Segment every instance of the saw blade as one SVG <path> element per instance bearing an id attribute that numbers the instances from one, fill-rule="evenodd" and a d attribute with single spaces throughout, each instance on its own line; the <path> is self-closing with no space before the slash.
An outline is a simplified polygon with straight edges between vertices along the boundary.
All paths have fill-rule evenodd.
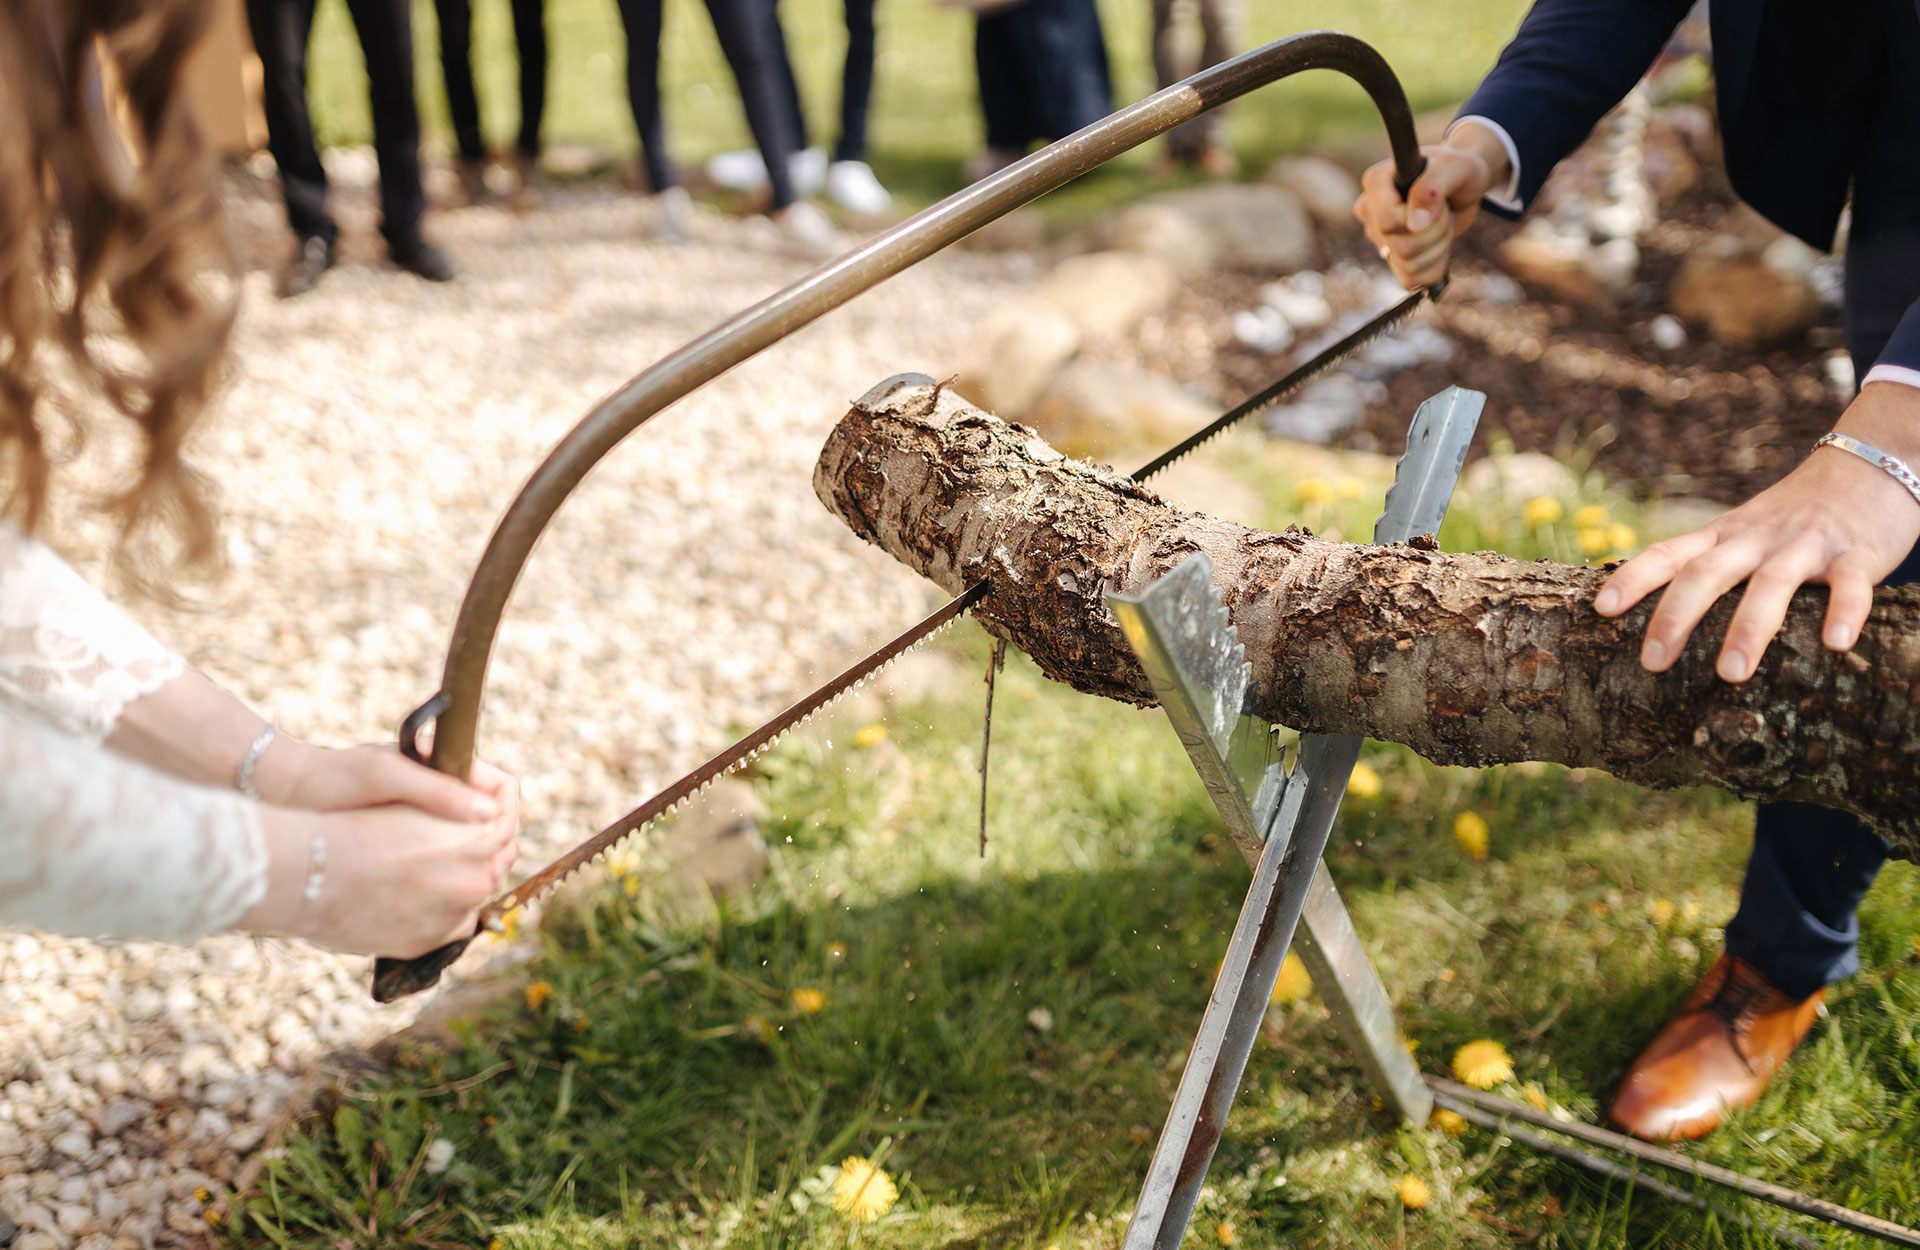
<path id="1" fill-rule="evenodd" d="M 970 585 L 948 603 L 627 813 L 481 908 L 478 932 L 503 928 L 502 917 L 548 892 L 624 840 L 744 765 L 781 738 L 959 618 L 986 596 L 987 582 Z M 1133 476 L 1136 481 L 1151 477 L 1240 420 L 1261 411 L 1413 312 L 1424 299 L 1437 298 L 1441 287 L 1415 291 L 1142 467 Z M 375 966 L 374 997 L 383 1003 L 431 987 L 471 940 L 465 938 L 413 959 L 378 959 Z M 902 374 L 874 388 L 877 392 L 918 376 Z"/>

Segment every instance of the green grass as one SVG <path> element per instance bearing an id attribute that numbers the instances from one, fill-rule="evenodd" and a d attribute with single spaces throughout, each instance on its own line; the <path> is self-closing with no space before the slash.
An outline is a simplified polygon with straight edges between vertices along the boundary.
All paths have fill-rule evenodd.
<path id="1" fill-rule="evenodd" d="M 906 208 L 922 207 L 960 187 L 959 165 L 983 143 L 974 76 L 971 17 L 927 0 L 879 0 L 879 47 L 870 160 Z M 1459 103 L 1490 65 L 1526 7 L 1522 0 L 1478 4 L 1461 0 L 1415 5 L 1389 0 L 1341 0 L 1320 6 L 1250 3 L 1246 47 L 1314 28 L 1344 29 L 1376 45 L 1400 74 L 1417 113 Z M 638 149 L 625 95 L 625 44 L 613 0 L 549 0 L 550 86 L 545 132 L 548 143 L 588 144 L 625 157 Z M 693 0 L 668 0 L 662 48 L 663 94 L 674 157 L 685 166 L 750 142 L 738 98 L 703 5 Z M 1320 143 L 1359 145 L 1360 152 L 1385 155 L 1378 123 L 1363 91 L 1342 76 L 1313 72 L 1266 89 L 1233 106 L 1232 140 L 1249 170 L 1257 173 L 1277 154 Z M 326 145 L 371 141 L 363 64 L 343 0 L 320 0 L 310 74 L 316 132 Z M 844 31 L 838 0 L 786 0 L 780 4 L 816 143 L 830 141 L 837 104 Z M 494 143 L 508 145 L 518 122 L 511 25 L 504 0 L 475 3 L 476 76 L 484 129 Z M 1140 98 L 1154 89 L 1148 50 L 1150 23 L 1146 0 L 1100 0 L 1119 105 Z M 1148 190 L 1148 150 L 1137 150 L 1051 199 L 1054 210 L 1075 217 Z M 414 5 L 419 92 L 428 133 L 448 141 L 434 8 L 425 0 Z"/>
<path id="2" fill-rule="evenodd" d="M 772 871 L 756 888 L 717 902 L 671 893 L 643 855 L 549 921 L 527 978 L 553 990 L 533 1006 L 511 985 L 500 1008 L 459 1026 L 459 1047 L 404 1052 L 396 1070 L 320 1105 L 232 1210 L 235 1242 L 306 1247 L 487 1244 L 548 1250 L 626 1247 L 1110 1247 L 1117 1244 L 1248 878 L 1164 719 L 1054 687 L 1012 657 L 995 714 L 989 849 L 975 853 L 979 684 L 987 642 L 969 625 L 939 645 L 954 677 L 915 699 L 879 693 L 765 757 L 753 780 L 771 807 Z M 1515 1056 L 1518 1084 L 1592 1120 L 1626 1062 L 1711 959 L 1737 892 L 1749 814 L 1718 792 L 1651 794 L 1599 775 L 1528 765 L 1476 771 L 1433 767 L 1398 748 L 1369 744 L 1362 758 L 1383 782 L 1377 797 L 1348 799 L 1328 859 L 1425 1070 L 1442 1072 L 1456 1047 L 1480 1036 L 1501 1040 Z M 1711 1193 L 1722 1212 L 1706 1215 L 1599 1180 L 1477 1129 L 1458 1137 L 1398 1125 L 1380 1107 L 1315 999 L 1271 1009 L 1187 1244 L 1255 1246 L 1757 1247 L 1787 1216 Z M 1765 1099 L 1698 1147 L 1700 1156 L 1895 1219 L 1920 1211 L 1919 979 L 1910 944 L 1920 924 L 1920 878 L 1899 864 L 1885 872 L 1863 911 L 1865 971 L 1835 994 L 1831 1014 Z M 1282 511 L 1318 509 L 1316 528 L 1353 533 L 1370 523 L 1378 482 L 1304 482 L 1251 439 L 1227 460 Z M 881 1156 L 902 1197 L 880 1224 L 858 1228 L 830 1209 L 829 1169 L 848 1155 Z M 1524 526 L 1498 501 L 1456 515 L 1447 530 L 1530 556 L 1570 545 L 1570 521 Z M 1492 827 L 1489 859 L 1469 859 L 1448 831 L 1466 809 Z M 1640 519 L 1589 477 L 1561 501 Z M 1393 1188 L 1409 1172 L 1432 1186 L 1431 1205 L 1405 1213 Z M 444 1136 L 457 1150 L 444 1175 L 425 1173 L 427 1144 Z M 796 1006 L 795 990 L 819 990 L 824 1009 Z"/>

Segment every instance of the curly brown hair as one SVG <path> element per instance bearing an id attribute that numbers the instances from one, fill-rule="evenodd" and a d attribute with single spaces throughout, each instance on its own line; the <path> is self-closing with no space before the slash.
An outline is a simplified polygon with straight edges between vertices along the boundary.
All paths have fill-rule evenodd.
<path id="1" fill-rule="evenodd" d="M 0 0 L 0 486 L 3 512 L 30 532 L 44 520 L 54 475 L 49 436 L 62 416 L 51 401 L 55 375 L 102 399 L 142 435 L 142 458 L 136 481 L 101 501 L 120 526 L 115 563 L 135 584 L 156 589 L 158 568 L 211 563 L 217 550 L 206 482 L 181 457 L 189 433 L 202 412 L 224 356 L 238 289 L 238 268 L 224 228 L 217 167 L 178 90 L 183 61 L 202 31 L 208 6 L 195 0 Z M 66 416 L 67 439 L 50 440 L 62 449 L 85 436 L 85 421 Z"/>

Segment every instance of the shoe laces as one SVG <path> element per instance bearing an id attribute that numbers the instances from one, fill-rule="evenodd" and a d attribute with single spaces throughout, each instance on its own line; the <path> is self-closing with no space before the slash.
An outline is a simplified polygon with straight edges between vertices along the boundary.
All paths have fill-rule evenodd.
<path id="1" fill-rule="evenodd" d="M 1770 988 L 1756 976 L 1741 976 L 1739 966 L 1730 964 L 1726 976 L 1702 1009 L 1724 1021 L 1737 1041 L 1749 1031 L 1757 1005 Z M 1737 1043 L 1734 1049 L 1751 1070 L 1752 1064 Z"/>

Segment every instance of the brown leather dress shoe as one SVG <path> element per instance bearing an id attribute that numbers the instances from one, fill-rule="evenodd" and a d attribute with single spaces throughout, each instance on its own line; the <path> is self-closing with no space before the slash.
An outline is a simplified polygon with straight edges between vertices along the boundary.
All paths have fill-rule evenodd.
<path id="1" fill-rule="evenodd" d="M 1825 994 L 1824 988 L 1798 1001 L 1770 983 L 1750 964 L 1724 952 L 1687 998 L 1683 1007 L 1631 1066 L 1609 1109 L 1609 1120 L 1633 1136 L 1652 1141 L 1699 1138 L 1717 1126 L 1727 1110 L 1752 1104 L 1810 1028 Z"/>

